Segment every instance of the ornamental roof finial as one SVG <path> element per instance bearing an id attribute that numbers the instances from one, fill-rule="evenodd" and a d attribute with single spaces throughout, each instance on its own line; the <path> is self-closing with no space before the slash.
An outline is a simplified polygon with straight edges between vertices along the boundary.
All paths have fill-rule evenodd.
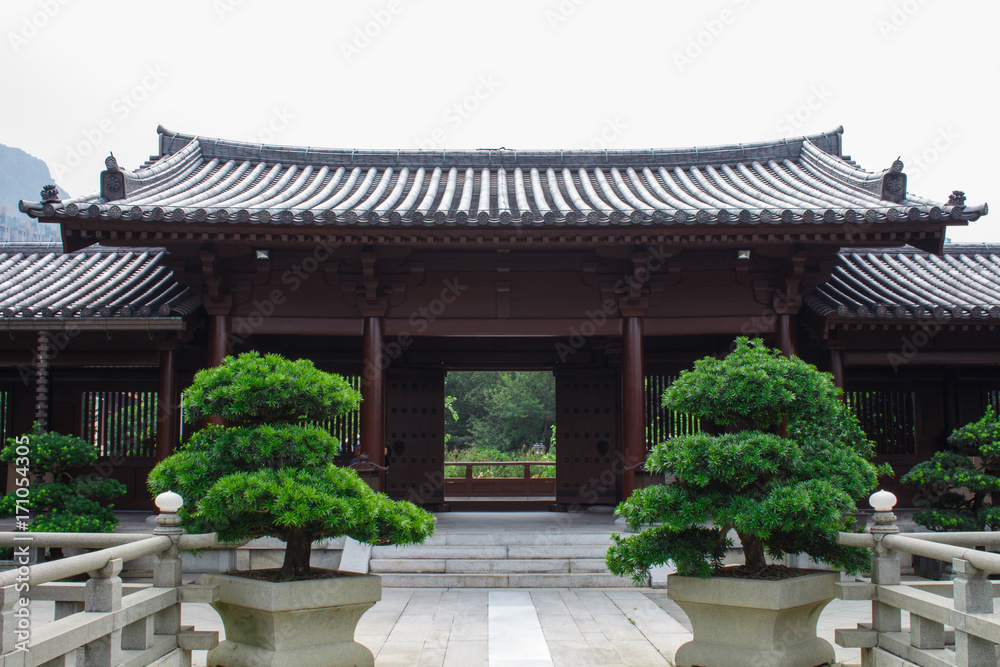
<path id="1" fill-rule="evenodd" d="M 949 197 L 947 204 L 950 206 L 957 206 L 964 207 L 966 203 L 966 197 L 964 192 L 959 190 L 954 190 Z"/>
<path id="2" fill-rule="evenodd" d="M 41 191 L 41 199 L 42 203 L 55 203 L 61 201 L 58 188 L 53 183 L 48 185 L 45 185 Z"/>

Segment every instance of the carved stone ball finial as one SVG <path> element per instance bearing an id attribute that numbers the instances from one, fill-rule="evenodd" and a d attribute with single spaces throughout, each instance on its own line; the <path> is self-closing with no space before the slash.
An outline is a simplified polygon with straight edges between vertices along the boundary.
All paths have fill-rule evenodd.
<path id="1" fill-rule="evenodd" d="M 956 190 L 950 194 L 947 204 L 951 206 L 959 206 L 964 207 L 966 202 L 965 192 Z"/>
<path id="2" fill-rule="evenodd" d="M 120 168 L 115 157 L 114 158 L 113 153 L 109 153 L 109 157 L 105 161 L 106 169 L 109 171 L 120 171 Z"/>
<path id="3" fill-rule="evenodd" d="M 61 201 L 57 187 L 53 183 L 48 185 L 45 185 L 41 191 L 41 199 L 42 203 L 53 203 Z"/>

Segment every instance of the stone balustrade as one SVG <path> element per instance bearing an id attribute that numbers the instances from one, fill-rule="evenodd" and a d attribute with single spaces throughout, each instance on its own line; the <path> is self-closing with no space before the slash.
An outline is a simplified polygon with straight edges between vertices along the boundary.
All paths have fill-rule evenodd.
<path id="1" fill-rule="evenodd" d="M 861 648 L 862 667 L 905 667 L 911 665 L 941 667 L 979 667 L 998 664 L 997 647 L 1000 642 L 1000 615 L 994 614 L 994 584 L 986 578 L 989 574 L 1000 573 L 1000 554 L 974 549 L 986 546 L 1000 547 L 1000 532 L 926 533 L 900 534 L 891 510 L 896 500 L 873 496 L 874 524 L 870 533 L 840 533 L 838 542 L 845 545 L 872 548 L 871 581 L 843 582 L 836 584 L 838 597 L 847 600 L 872 600 L 872 623 L 835 631 L 835 640 L 839 646 Z M 952 582 L 901 582 L 900 554 L 918 555 L 951 563 L 957 578 Z M 902 611 L 909 612 L 909 631 L 902 627 Z"/>
<path id="2" fill-rule="evenodd" d="M 134 666 L 191 667 L 191 651 L 211 649 L 218 644 L 218 632 L 199 632 L 180 624 L 180 605 L 184 602 L 214 602 L 218 595 L 218 587 L 182 584 L 181 550 L 204 549 L 217 546 L 216 534 L 189 535 L 177 526 L 176 514 L 162 508 L 153 534 L 83 534 L 16 532 L 0 532 L 0 547 L 14 547 L 15 561 L 25 563 L 0 574 L 0 667 L 68 667 L 72 666 L 115 667 Z M 119 576 L 126 562 L 155 555 L 153 584 L 124 584 Z M 99 549 L 50 562 L 28 565 L 27 550 L 50 547 Z M 54 622 L 32 621 L 30 600 L 55 601 Z M 90 576 L 85 583 L 64 583 L 58 581 L 86 574 Z"/>

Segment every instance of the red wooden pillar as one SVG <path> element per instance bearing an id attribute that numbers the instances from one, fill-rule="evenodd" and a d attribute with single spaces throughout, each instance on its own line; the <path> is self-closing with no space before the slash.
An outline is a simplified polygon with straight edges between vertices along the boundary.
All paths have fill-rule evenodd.
<path id="1" fill-rule="evenodd" d="M 635 470 L 644 461 L 645 447 L 645 411 L 642 318 L 635 316 L 624 316 L 622 326 L 622 415 L 623 485 L 623 499 L 627 499 L 635 489 Z"/>
<path id="2" fill-rule="evenodd" d="M 786 356 L 794 356 L 797 352 L 797 344 L 795 328 L 795 320 L 793 314 L 780 314 L 777 316 L 776 329 L 777 346 Z"/>
<path id="3" fill-rule="evenodd" d="M 844 354 L 842 349 L 830 349 L 830 366 L 834 384 L 843 391 L 845 388 Z M 841 394 L 841 400 L 845 400 L 845 394 Z"/>
<path id="4" fill-rule="evenodd" d="M 227 353 L 227 340 L 229 319 L 228 315 L 219 313 L 212 313 L 209 318 L 209 330 L 208 351 L 206 365 L 209 368 L 221 365 Z"/>
<path id="5" fill-rule="evenodd" d="M 157 461 L 161 461 L 172 454 L 178 442 L 177 406 L 178 402 L 176 360 L 176 354 L 174 346 L 165 346 L 159 350 L 159 380 L 157 398 L 157 418 L 156 455 Z"/>
<path id="6" fill-rule="evenodd" d="M 383 349 L 383 320 L 379 317 L 363 317 L 363 366 L 361 388 L 362 397 L 361 412 L 361 445 L 362 453 L 367 454 L 369 461 L 379 466 L 384 465 L 384 453 L 385 439 L 384 430 L 385 396 L 385 368 L 382 361 Z"/>
<path id="7" fill-rule="evenodd" d="M 232 307 L 232 297 L 209 297 L 205 299 L 204 306 L 209 316 L 209 325 L 207 349 L 206 367 L 211 368 L 221 365 L 228 351 L 229 314 Z M 210 417 L 205 420 L 206 425 L 226 425 L 225 420 L 220 417 Z"/>

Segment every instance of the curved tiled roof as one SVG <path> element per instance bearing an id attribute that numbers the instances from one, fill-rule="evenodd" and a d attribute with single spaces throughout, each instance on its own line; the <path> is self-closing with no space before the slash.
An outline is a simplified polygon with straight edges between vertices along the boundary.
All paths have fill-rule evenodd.
<path id="1" fill-rule="evenodd" d="M 49 196 L 41 203 L 21 202 L 21 209 L 34 217 L 191 222 L 345 226 L 504 225 L 517 224 L 569 226 L 620 225 L 694 225 L 769 226 L 777 224 L 868 223 L 902 220 L 972 220 L 987 212 L 985 207 L 964 207 L 964 200 L 942 204 L 908 195 L 901 161 L 880 172 L 866 172 L 841 155 L 841 128 L 825 134 L 771 142 L 673 150 L 619 151 L 365 151 L 266 146 L 172 133 L 160 127 L 160 155 L 136 171 L 123 173 L 124 187 L 104 188 L 103 194 L 62 201 Z"/>
<path id="2" fill-rule="evenodd" d="M 49 318 L 176 317 L 188 315 L 200 305 L 201 299 L 188 288 L 177 283 L 170 268 L 165 263 L 166 253 L 163 249 L 149 248 L 121 249 L 94 246 L 75 252 L 63 253 L 60 244 L 11 244 L 0 244 L 0 320 Z"/>
<path id="3" fill-rule="evenodd" d="M 842 251 L 831 278 L 805 298 L 805 304 L 821 316 L 886 320 L 895 319 L 974 320 L 1000 319 L 1000 246 L 948 244 L 940 256 L 910 248 L 891 250 L 879 249 Z"/>

